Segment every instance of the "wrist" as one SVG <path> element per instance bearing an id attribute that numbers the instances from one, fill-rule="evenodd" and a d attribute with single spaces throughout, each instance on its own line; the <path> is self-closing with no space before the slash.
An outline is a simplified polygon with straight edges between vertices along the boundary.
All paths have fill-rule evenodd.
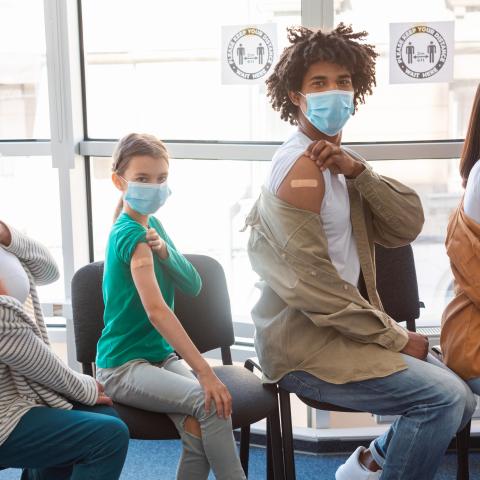
<path id="1" fill-rule="evenodd" d="M 351 172 L 349 175 L 346 175 L 347 178 L 353 179 L 357 177 L 365 170 L 365 166 L 363 163 L 355 161 Z"/>
<path id="2" fill-rule="evenodd" d="M 210 365 L 205 361 L 204 362 L 196 371 L 197 376 L 206 376 L 212 373 L 213 371 Z"/>

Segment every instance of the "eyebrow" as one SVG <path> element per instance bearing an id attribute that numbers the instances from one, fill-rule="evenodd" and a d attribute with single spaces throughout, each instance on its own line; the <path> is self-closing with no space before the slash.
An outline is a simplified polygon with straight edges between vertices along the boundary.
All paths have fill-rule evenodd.
<path id="1" fill-rule="evenodd" d="M 319 80 L 325 80 L 329 78 L 327 76 L 319 75 L 318 75 L 311 78 L 310 81 Z M 340 79 L 351 78 L 351 74 L 342 74 L 337 76 L 337 79 Z"/>
<path id="2" fill-rule="evenodd" d="M 143 176 L 147 177 L 151 176 L 151 174 L 140 172 L 134 174 L 135 177 L 139 176 Z M 159 174 L 157 175 L 159 176 L 164 176 L 168 175 L 168 172 L 163 172 Z"/>

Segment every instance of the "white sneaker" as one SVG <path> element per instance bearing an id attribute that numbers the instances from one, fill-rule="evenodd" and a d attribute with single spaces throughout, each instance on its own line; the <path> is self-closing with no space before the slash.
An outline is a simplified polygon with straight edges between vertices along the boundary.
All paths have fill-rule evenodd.
<path id="1" fill-rule="evenodd" d="M 383 470 L 379 470 L 375 472 L 370 471 L 360 463 L 359 458 L 361 453 L 366 450 L 364 446 L 359 446 L 355 451 L 347 460 L 344 464 L 340 466 L 336 472 L 335 477 L 336 480 L 376 480 L 380 479 L 381 474 Z"/>

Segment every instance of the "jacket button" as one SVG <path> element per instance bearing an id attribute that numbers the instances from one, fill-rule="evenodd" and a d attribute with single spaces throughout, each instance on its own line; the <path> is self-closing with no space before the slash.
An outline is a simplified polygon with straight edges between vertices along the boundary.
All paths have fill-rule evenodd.
<path id="1" fill-rule="evenodd" d="M 310 272 L 311 276 L 316 276 L 317 275 L 316 271 L 312 271 Z"/>
<path id="2" fill-rule="evenodd" d="M 343 290 L 348 290 L 348 285 L 346 284 L 344 284 L 343 288 L 345 289 Z"/>

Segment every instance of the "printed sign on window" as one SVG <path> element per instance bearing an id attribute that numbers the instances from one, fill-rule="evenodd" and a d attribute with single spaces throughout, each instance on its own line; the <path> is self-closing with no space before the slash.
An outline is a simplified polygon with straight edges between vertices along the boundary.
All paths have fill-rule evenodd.
<path id="1" fill-rule="evenodd" d="M 221 64 L 222 84 L 254 84 L 263 83 L 270 74 L 276 60 L 277 54 L 277 31 L 276 24 L 266 24 L 262 25 L 236 26 L 226 26 L 222 27 L 222 41 Z"/>
<path id="2" fill-rule="evenodd" d="M 390 23 L 390 83 L 409 83 L 448 82 L 453 80 L 454 35 L 454 21 L 447 22 L 403 23 Z"/>

